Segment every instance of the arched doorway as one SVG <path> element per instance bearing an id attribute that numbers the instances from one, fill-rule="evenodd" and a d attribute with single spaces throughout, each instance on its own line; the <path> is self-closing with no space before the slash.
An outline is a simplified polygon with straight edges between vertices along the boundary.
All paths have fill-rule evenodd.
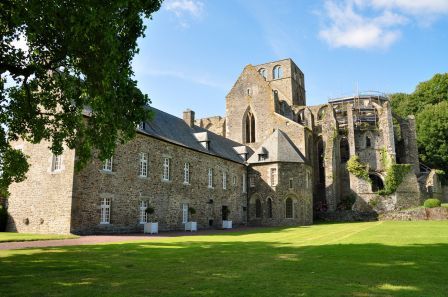
<path id="1" fill-rule="evenodd" d="M 377 192 L 384 189 L 384 184 L 382 178 L 375 174 L 369 174 L 369 177 L 372 183 L 371 182 L 371 186 L 372 192 Z"/>

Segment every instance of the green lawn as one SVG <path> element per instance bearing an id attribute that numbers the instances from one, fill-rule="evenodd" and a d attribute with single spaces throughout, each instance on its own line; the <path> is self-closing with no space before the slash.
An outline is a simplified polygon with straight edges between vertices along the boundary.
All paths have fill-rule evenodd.
<path id="1" fill-rule="evenodd" d="M 27 241 L 46 240 L 63 239 L 72 238 L 76 238 L 79 236 L 71 235 L 52 235 L 30 234 L 20 233 L 6 232 L 0 232 L 0 243 L 3 242 L 8 242 Z"/>
<path id="2" fill-rule="evenodd" d="M 448 296 L 448 222 L 423 222 L 383 222 L 315 225 L 310 227 L 262 229 L 255 232 L 230 233 L 226 235 L 189 236 L 128 243 L 10 251 L 0 251 L 0 296 L 235 296 L 401 296 Z"/>

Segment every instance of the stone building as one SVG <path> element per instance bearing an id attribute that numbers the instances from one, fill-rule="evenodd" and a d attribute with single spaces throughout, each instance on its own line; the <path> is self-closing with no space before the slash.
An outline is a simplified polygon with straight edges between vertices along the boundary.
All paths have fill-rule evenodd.
<path id="1" fill-rule="evenodd" d="M 75 151 L 67 150 L 60 156 L 53 156 L 48 149 L 48 143 L 33 145 L 23 142 L 13 144 L 30 156 L 31 167 L 26 181 L 12 185 L 9 201 L 10 224 L 8 228 L 13 231 L 40 233 L 90 233 L 141 232 L 143 221 L 158 220 L 161 230 L 178 230 L 188 219 L 188 206 L 196 209 L 195 220 L 200 228 L 219 228 L 223 219 L 231 219 L 234 224 L 280 226 L 313 224 L 313 211 L 334 211 L 346 205 L 347 197 L 354 197 L 353 209 L 360 211 L 383 211 L 418 205 L 430 190 L 440 191 L 434 174 L 427 170 L 421 171 L 417 151 L 415 121 L 413 117 L 402 119 L 393 115 L 388 97 L 380 93 L 362 93 L 347 97 L 334 99 L 323 105 L 307 106 L 303 73 L 290 58 L 255 66 L 246 66 L 226 97 L 226 115 L 195 119 L 193 111 L 187 109 L 181 119 L 155 109 L 155 118 L 150 122 L 141 124 L 136 138 L 127 144 L 118 146 L 113 158 L 103 163 L 95 159 L 81 172 L 74 172 Z M 405 163 L 413 165 L 395 192 L 380 197 L 377 192 L 384 187 L 389 166 L 399 163 Z M 355 154 L 368 170 L 368 180 L 359 177 L 348 171 L 346 162 Z M 155 208 L 155 215 L 148 219 L 143 211 L 148 205 Z"/>

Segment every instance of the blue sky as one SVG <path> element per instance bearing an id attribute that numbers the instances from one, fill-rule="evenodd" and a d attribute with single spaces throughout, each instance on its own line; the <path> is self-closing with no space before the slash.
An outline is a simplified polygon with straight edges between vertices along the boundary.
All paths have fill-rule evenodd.
<path id="1" fill-rule="evenodd" d="M 360 90 L 374 90 L 388 93 L 399 92 L 412 92 L 418 83 L 429 79 L 436 73 L 448 72 L 448 0 L 344 0 L 338 1 L 288 0 L 166 0 L 159 11 L 147 23 L 146 37 L 139 40 L 140 53 L 134 58 L 135 77 L 141 90 L 150 96 L 153 106 L 180 117 L 185 108 L 193 109 L 198 117 L 225 115 L 225 97 L 247 63 L 254 65 L 290 57 L 304 71 L 308 105 L 325 103 L 330 98 L 355 93 L 358 84 Z"/>

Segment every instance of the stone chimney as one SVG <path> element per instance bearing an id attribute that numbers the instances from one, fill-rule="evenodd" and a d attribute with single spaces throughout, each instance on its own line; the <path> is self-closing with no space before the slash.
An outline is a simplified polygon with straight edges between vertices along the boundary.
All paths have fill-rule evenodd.
<path id="1" fill-rule="evenodd" d="M 195 114 L 193 110 L 187 109 L 187 110 L 183 112 L 183 120 L 191 127 L 195 126 L 194 125 L 195 119 Z"/>

